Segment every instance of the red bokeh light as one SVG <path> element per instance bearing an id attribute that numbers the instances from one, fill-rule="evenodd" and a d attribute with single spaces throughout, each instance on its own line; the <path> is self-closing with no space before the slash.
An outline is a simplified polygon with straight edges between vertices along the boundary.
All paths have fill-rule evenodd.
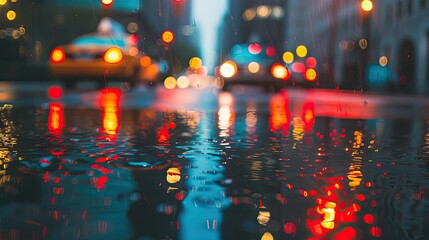
<path id="1" fill-rule="evenodd" d="M 48 97 L 52 99 L 58 99 L 62 97 L 63 93 L 63 91 L 61 87 L 57 86 L 53 86 L 48 89 Z"/>
<path id="2" fill-rule="evenodd" d="M 306 68 L 304 64 L 300 62 L 296 62 L 292 64 L 292 70 L 297 73 L 301 73 L 305 71 Z"/>
<path id="3" fill-rule="evenodd" d="M 374 216 L 371 214 L 365 214 L 363 218 L 363 220 L 366 222 L 364 223 L 370 224 L 374 223 Z"/>
<path id="4" fill-rule="evenodd" d="M 265 51 L 267 56 L 270 57 L 274 57 L 276 54 L 276 49 L 272 46 L 268 46 Z"/>
<path id="5" fill-rule="evenodd" d="M 315 68 L 317 64 L 317 60 L 313 57 L 308 57 L 306 60 L 306 64 L 308 68 Z"/>
<path id="6" fill-rule="evenodd" d="M 336 235 L 335 234 L 334 240 L 350 240 L 355 239 L 356 235 L 356 230 L 352 227 L 349 226 L 344 229 L 344 230 L 340 232 Z"/>
<path id="7" fill-rule="evenodd" d="M 249 45 L 248 50 L 251 54 L 257 54 L 261 53 L 262 49 L 262 46 L 259 44 L 257 43 L 253 43 Z"/>
<path id="8" fill-rule="evenodd" d="M 138 36 L 135 34 L 131 34 L 129 37 L 129 42 L 132 44 L 136 45 L 138 42 Z"/>
<path id="9" fill-rule="evenodd" d="M 370 233 L 373 237 L 378 238 L 380 238 L 382 236 L 382 232 L 380 228 L 381 227 L 375 226 L 374 226 L 370 228 Z"/>
<path id="10" fill-rule="evenodd" d="M 294 234 L 296 231 L 296 227 L 294 223 L 290 222 L 289 222 L 285 224 L 284 227 L 284 232 L 287 234 Z"/>

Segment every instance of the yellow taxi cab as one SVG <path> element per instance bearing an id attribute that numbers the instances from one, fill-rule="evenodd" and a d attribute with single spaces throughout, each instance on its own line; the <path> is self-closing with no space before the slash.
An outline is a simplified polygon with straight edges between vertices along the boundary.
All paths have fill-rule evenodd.
<path id="1" fill-rule="evenodd" d="M 50 54 L 50 58 L 49 69 L 52 76 L 57 79 L 63 81 L 66 87 L 73 87 L 77 81 L 85 81 L 89 80 L 98 82 L 100 86 L 104 86 L 110 81 L 120 81 L 129 83 L 131 87 L 136 83 L 138 75 L 140 62 L 140 52 L 137 46 L 137 36 L 132 34 L 128 34 L 118 22 L 109 18 L 103 18 L 100 22 L 96 32 L 83 35 L 76 38 L 71 43 L 55 47 Z"/>

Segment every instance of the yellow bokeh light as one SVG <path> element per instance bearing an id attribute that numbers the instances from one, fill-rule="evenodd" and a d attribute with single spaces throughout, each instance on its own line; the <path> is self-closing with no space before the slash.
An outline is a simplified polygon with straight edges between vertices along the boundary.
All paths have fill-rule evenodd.
<path id="1" fill-rule="evenodd" d="M 193 69 L 199 69 L 202 65 L 202 60 L 198 57 L 192 57 L 189 61 L 189 66 Z"/>
<path id="2" fill-rule="evenodd" d="M 0 0 L 0 5 L 5 5 L 7 2 L 7 0 Z"/>
<path id="3" fill-rule="evenodd" d="M 361 3 L 361 7 L 363 11 L 368 12 L 372 10 L 373 8 L 373 4 L 371 0 L 363 0 Z"/>
<path id="4" fill-rule="evenodd" d="M 283 61 L 288 64 L 293 62 L 294 60 L 294 56 L 292 52 L 285 52 L 283 55 Z"/>
<path id="5" fill-rule="evenodd" d="M 259 72 L 260 68 L 260 65 L 256 62 L 252 62 L 248 64 L 248 71 L 254 74 L 258 72 Z"/>
<path id="6" fill-rule="evenodd" d="M 9 10 L 6 15 L 8 20 L 12 21 L 13 20 L 16 18 L 16 12 L 12 10 Z"/>
<path id="7" fill-rule="evenodd" d="M 303 45 L 299 45 L 296 49 L 296 54 L 300 57 L 302 58 L 306 56 L 308 51 L 307 50 L 306 46 Z"/>
<path id="8" fill-rule="evenodd" d="M 306 78 L 310 81 L 314 81 L 316 79 L 317 75 L 317 73 L 315 69 L 310 68 L 306 70 L 305 73 Z"/>
<path id="9" fill-rule="evenodd" d="M 388 62 L 388 58 L 386 56 L 382 56 L 379 58 L 379 62 L 380 66 L 384 67 L 387 66 Z"/>
<path id="10" fill-rule="evenodd" d="M 175 82 L 177 82 L 175 78 L 171 76 L 169 77 L 168 77 L 164 80 L 164 84 L 165 88 L 169 89 L 173 89 L 175 88 L 177 83 Z"/>
<path id="11" fill-rule="evenodd" d="M 174 35 L 171 31 L 167 30 L 163 32 L 162 36 L 162 40 L 166 43 L 171 43 L 174 39 Z"/>
<path id="12" fill-rule="evenodd" d="M 274 239 L 273 235 L 269 232 L 265 232 L 261 238 L 261 240 L 273 240 Z"/>

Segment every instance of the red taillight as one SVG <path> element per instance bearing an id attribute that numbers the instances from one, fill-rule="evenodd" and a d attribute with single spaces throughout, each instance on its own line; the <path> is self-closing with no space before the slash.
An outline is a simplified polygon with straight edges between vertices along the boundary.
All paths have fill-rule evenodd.
<path id="1" fill-rule="evenodd" d="M 113 64 L 121 62 L 123 59 L 123 55 L 122 50 L 116 47 L 109 47 L 105 52 L 103 56 L 103 59 L 106 63 Z"/>
<path id="2" fill-rule="evenodd" d="M 66 57 L 64 50 L 61 48 L 56 48 L 51 52 L 50 59 L 52 63 L 60 63 L 64 61 Z"/>

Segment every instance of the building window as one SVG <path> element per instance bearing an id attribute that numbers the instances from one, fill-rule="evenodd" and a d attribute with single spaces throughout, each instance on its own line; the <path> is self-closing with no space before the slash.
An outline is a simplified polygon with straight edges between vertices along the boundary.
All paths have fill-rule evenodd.
<path id="1" fill-rule="evenodd" d="M 427 4 L 427 0 L 420 0 L 420 9 L 422 9 L 426 8 Z"/>

